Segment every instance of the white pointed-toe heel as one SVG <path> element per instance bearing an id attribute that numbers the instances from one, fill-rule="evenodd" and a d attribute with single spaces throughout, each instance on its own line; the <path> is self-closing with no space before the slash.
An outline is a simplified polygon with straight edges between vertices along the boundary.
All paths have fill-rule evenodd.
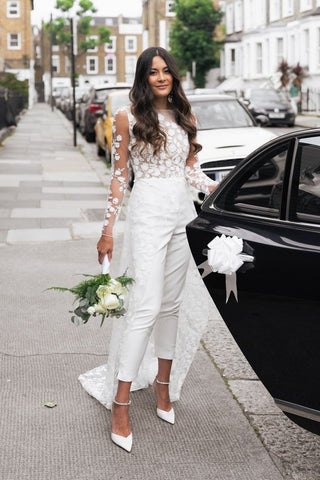
<path id="1" fill-rule="evenodd" d="M 174 410 L 172 407 L 170 411 L 167 411 L 169 412 L 157 408 L 157 416 L 163 420 L 171 424 L 174 424 L 175 422 L 175 415 Z"/>
<path id="2" fill-rule="evenodd" d="M 175 422 L 175 413 L 173 407 L 168 411 L 167 411 L 157 408 L 156 412 L 158 417 L 163 420 L 171 424 L 174 424 Z M 169 382 L 162 382 L 160 381 L 156 378 L 155 380 L 157 384 L 164 385 L 168 385 L 171 383 Z"/>
<path id="3" fill-rule="evenodd" d="M 133 440 L 132 432 L 126 437 L 111 432 L 111 440 L 118 446 L 122 448 L 128 452 L 131 452 Z M 130 399 L 129 402 L 125 403 L 117 402 L 115 399 L 114 402 L 115 404 L 121 406 L 128 406 L 132 405 Z"/>

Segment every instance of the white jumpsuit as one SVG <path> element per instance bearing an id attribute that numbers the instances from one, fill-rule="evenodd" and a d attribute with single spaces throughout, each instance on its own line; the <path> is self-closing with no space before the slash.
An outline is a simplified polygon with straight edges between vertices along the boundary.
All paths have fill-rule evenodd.
<path id="1" fill-rule="evenodd" d="M 126 243 L 130 247 L 123 262 L 127 262 L 128 274 L 136 280 L 130 290 L 127 311 L 120 335 L 119 331 L 110 343 L 118 343 L 119 357 L 111 369 L 118 379 L 125 381 L 134 381 L 137 377 L 152 332 L 155 358 L 173 359 L 176 353 L 177 331 L 180 308 L 190 257 L 190 252 L 186 238 L 185 225 L 195 217 L 195 213 L 188 183 L 207 194 L 210 186 L 215 183 L 200 170 L 195 156 L 191 154 L 187 134 L 176 122 L 172 110 L 158 111 L 159 123 L 167 138 L 165 148 L 155 155 L 151 146 L 133 148 L 136 142 L 132 130 L 135 120 L 127 106 L 116 113 L 113 129 L 113 171 L 105 218 L 104 229 L 106 233 L 112 234 L 114 222 L 121 206 L 127 186 L 131 167 L 134 173 L 135 181 L 130 197 L 127 214 L 127 236 Z M 81 376 L 80 381 L 88 391 L 99 399 L 86 385 L 88 379 L 93 378 L 88 371 L 87 377 Z M 108 407 L 111 399 L 104 402 Z M 110 358 L 114 356 L 111 346 Z M 110 366 L 103 366 L 107 372 Z"/>

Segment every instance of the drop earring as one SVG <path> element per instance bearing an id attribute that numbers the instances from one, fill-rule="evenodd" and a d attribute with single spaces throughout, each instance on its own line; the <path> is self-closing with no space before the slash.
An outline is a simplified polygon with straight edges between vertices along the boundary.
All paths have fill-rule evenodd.
<path id="1" fill-rule="evenodd" d="M 173 95 L 171 91 L 168 96 L 168 102 L 171 103 L 173 102 Z"/>

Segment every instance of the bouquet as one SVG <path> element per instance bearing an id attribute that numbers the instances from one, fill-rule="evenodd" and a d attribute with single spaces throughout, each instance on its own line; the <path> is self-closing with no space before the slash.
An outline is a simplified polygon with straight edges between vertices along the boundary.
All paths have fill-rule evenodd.
<path id="1" fill-rule="evenodd" d="M 105 318 L 111 316 L 120 317 L 124 315 L 126 311 L 124 307 L 125 296 L 128 290 L 128 286 L 132 284 L 134 280 L 127 276 L 125 271 L 123 275 L 114 279 L 109 274 L 90 275 L 84 274 L 82 275 L 89 278 L 70 288 L 62 287 L 51 287 L 47 290 L 68 291 L 75 295 L 75 299 L 78 303 L 75 309 L 71 311 L 72 315 L 71 320 L 76 325 L 87 323 L 91 316 L 95 317 L 100 314 L 102 316 L 100 326 L 102 326 Z"/>

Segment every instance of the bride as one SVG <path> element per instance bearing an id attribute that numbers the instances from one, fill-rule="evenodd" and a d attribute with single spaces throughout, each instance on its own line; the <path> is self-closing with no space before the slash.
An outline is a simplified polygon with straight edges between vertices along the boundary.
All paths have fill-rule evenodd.
<path id="1" fill-rule="evenodd" d="M 130 289 L 126 316 L 115 320 L 108 357 L 108 363 L 80 376 L 80 380 L 85 389 L 107 407 L 112 409 L 112 423 L 111 438 L 114 443 L 130 452 L 132 447 L 132 434 L 129 417 L 130 391 L 153 384 L 157 402 L 156 416 L 173 425 L 176 417 L 171 402 L 179 398 L 181 388 L 205 327 L 207 316 L 203 309 L 203 298 L 199 298 L 200 276 L 194 264 L 189 267 L 191 257 L 184 227 L 196 216 L 188 187 L 188 183 L 207 194 L 216 189 L 217 183 L 208 178 L 198 167 L 196 155 L 201 147 L 196 140 L 196 122 L 180 82 L 177 67 L 171 55 L 163 48 L 152 47 L 143 51 L 138 60 L 133 87 L 130 92 L 131 105 L 120 109 L 115 116 L 113 128 L 113 170 L 102 233 L 97 245 L 99 262 L 102 263 L 105 256 L 112 260 L 114 225 L 127 188 L 131 168 L 134 174 L 134 184 L 129 199 L 122 257 L 122 264 L 128 275 L 134 278 L 134 284 Z"/>

